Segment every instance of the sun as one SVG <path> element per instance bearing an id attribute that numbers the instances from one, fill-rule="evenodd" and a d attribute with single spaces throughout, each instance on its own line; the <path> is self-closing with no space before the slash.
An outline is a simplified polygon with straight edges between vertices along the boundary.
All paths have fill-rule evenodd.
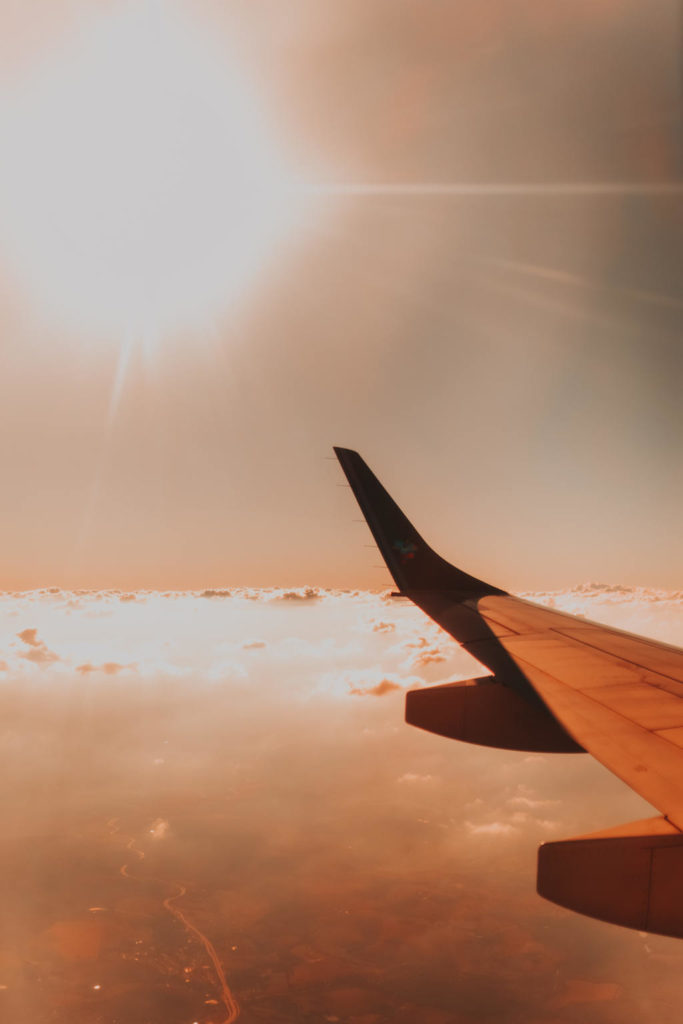
<path id="1" fill-rule="evenodd" d="M 0 172 L 0 255 L 44 317 L 93 337 L 154 339 L 213 323 L 248 289 L 301 219 L 303 195 L 279 146 L 265 110 L 243 68 L 179 4 L 138 0 L 92 18 L 0 100 L 0 125 L 5 151 Z"/>

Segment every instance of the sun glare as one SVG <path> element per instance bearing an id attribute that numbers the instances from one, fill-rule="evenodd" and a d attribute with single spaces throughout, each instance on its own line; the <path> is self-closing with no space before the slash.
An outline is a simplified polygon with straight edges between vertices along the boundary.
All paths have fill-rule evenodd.
<path id="1" fill-rule="evenodd" d="M 43 315 L 93 336 L 152 338 L 214 322 L 242 295 L 301 217 L 302 192 L 292 187 L 292 174 L 277 146 L 272 129 L 244 70 L 177 4 L 137 1 L 93 18 L 0 101 L 0 125 L 5 151 L 0 172 L 1 255 Z"/>

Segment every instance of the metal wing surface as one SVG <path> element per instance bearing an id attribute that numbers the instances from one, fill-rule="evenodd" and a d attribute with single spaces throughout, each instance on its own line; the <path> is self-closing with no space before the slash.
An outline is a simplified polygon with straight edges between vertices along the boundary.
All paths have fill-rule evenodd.
<path id="1" fill-rule="evenodd" d="M 661 816 L 584 837 L 544 844 L 539 851 L 538 890 L 544 897 L 591 916 L 642 930 L 683 937 L 683 799 L 683 650 L 522 600 L 450 565 L 429 547 L 356 452 L 335 447 L 339 461 L 401 595 L 413 601 L 491 671 L 488 677 L 410 691 L 406 699 L 406 721 L 448 737 L 494 746 L 551 752 L 588 752 L 659 810 Z"/>

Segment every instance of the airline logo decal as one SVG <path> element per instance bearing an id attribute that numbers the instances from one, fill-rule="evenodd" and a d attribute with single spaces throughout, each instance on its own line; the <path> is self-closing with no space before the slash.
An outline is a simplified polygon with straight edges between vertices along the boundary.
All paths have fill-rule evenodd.
<path id="1" fill-rule="evenodd" d="M 414 558 L 418 548 L 414 543 L 404 540 L 395 540 L 392 546 L 399 554 L 401 562 L 405 562 Z"/>

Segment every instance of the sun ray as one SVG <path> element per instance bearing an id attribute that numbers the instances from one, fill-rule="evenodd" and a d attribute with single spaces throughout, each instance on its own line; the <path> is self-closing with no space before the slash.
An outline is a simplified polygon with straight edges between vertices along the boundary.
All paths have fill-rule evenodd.
<path id="1" fill-rule="evenodd" d="M 607 290 L 613 293 L 645 303 L 672 309 L 683 309 L 683 300 L 668 294 L 633 288 L 620 287 L 612 283 L 606 284 L 588 277 L 553 267 L 491 257 L 476 257 L 475 262 L 498 269 L 563 285 L 591 290 Z"/>
<path id="2" fill-rule="evenodd" d="M 380 183 L 348 182 L 313 183 L 302 186 L 303 190 L 313 195 L 345 196 L 446 196 L 461 197 L 568 196 L 672 196 L 683 195 L 683 182 L 675 181 L 651 182 L 596 182 L 569 181 L 565 182 L 512 182 L 508 183 L 438 182 L 407 183 L 389 182 Z"/>
<path id="3" fill-rule="evenodd" d="M 111 432 L 118 410 L 134 345 L 134 337 L 130 334 L 122 343 L 119 350 L 114 378 L 111 389 L 107 421 L 107 436 Z"/>

